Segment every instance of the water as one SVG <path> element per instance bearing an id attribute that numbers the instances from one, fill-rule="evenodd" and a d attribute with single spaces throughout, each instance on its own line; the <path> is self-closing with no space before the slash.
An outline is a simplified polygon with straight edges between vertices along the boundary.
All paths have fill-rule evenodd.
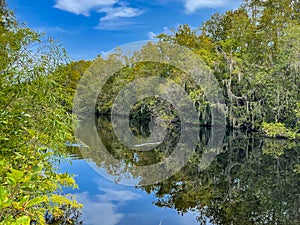
<path id="1" fill-rule="evenodd" d="M 176 210 L 172 209 L 156 207 L 152 204 L 156 199 L 153 193 L 148 195 L 145 191 L 133 187 L 116 184 L 100 176 L 87 164 L 85 160 L 77 159 L 72 159 L 72 167 L 68 163 L 62 164 L 62 170 L 76 175 L 76 180 L 79 186 L 79 189 L 74 191 L 70 190 L 66 191 L 75 194 L 77 200 L 84 204 L 83 215 L 82 219 L 86 225 L 118 225 L 116 224 L 129 225 L 139 224 L 148 225 L 170 224 L 175 225 L 189 225 L 198 224 L 195 218 L 195 214 L 191 211 L 183 216 L 179 215 Z"/>
<path id="2" fill-rule="evenodd" d="M 167 134 L 168 139 L 163 141 L 168 145 L 158 145 L 155 152 L 143 152 L 124 147 L 117 139 L 108 120 L 102 119 L 97 121 L 99 137 L 107 150 L 122 163 L 118 166 L 110 164 L 105 157 L 89 148 L 70 148 L 70 153 L 73 157 L 71 165 L 63 162 L 61 169 L 75 175 L 76 180 L 79 186 L 78 190 L 64 190 L 74 194 L 79 202 L 84 204 L 82 220 L 83 224 L 92 225 L 169 225 L 218 224 L 222 225 L 259 224 L 283 224 L 296 225 L 300 223 L 300 147 L 295 141 L 267 139 L 254 133 L 248 134 L 235 131 L 227 131 L 221 147 L 211 164 L 203 170 L 201 163 L 201 157 L 205 153 L 207 144 L 211 135 L 211 130 L 202 128 L 199 133 L 200 141 L 193 155 L 185 166 L 171 177 L 156 184 L 135 187 L 116 183 L 112 181 L 131 174 L 135 182 L 139 182 L 144 179 L 132 169 L 133 165 L 146 165 L 163 160 L 171 154 L 180 133 L 176 126 Z M 136 130 L 136 135 L 146 136 L 150 134 L 146 125 L 140 123 L 140 127 L 131 127 Z"/>

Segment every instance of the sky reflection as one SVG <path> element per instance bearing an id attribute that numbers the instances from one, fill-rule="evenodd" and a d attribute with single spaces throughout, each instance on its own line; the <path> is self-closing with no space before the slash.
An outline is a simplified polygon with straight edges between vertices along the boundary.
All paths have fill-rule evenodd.
<path id="1" fill-rule="evenodd" d="M 152 204 L 156 197 L 151 194 L 148 194 L 141 190 L 128 186 L 120 185 L 107 180 L 94 171 L 85 160 L 72 160 L 72 165 L 67 162 L 62 163 L 60 167 L 62 172 L 67 172 L 75 175 L 76 181 L 80 188 L 76 190 L 65 190 L 66 193 L 71 193 L 75 195 L 78 202 L 84 204 L 83 215 L 82 219 L 85 225 L 158 225 L 197 225 L 196 216 L 192 211 L 182 216 L 178 214 L 176 210 L 167 208 L 160 208 Z"/>

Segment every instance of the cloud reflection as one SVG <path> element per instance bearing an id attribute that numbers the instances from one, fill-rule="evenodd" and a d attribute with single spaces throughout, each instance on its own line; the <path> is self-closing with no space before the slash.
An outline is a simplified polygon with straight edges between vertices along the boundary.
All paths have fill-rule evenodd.
<path id="1" fill-rule="evenodd" d="M 124 190 L 121 191 L 108 189 L 100 188 L 101 192 L 102 191 L 106 193 L 102 195 L 98 195 L 99 200 L 102 201 L 112 201 L 125 202 L 135 200 L 141 197 L 140 195 L 135 193 L 131 191 Z"/>
<path id="2" fill-rule="evenodd" d="M 113 190 L 109 189 L 99 188 L 101 194 L 96 195 L 92 195 L 88 192 L 76 193 L 75 195 L 78 202 L 84 204 L 83 215 L 82 219 L 86 225 L 95 225 L 99 224 L 104 225 L 115 225 L 119 223 L 124 216 L 124 214 L 117 212 L 117 205 L 126 203 L 126 202 L 134 200 L 140 198 L 141 196 L 131 191 L 125 190 Z"/>

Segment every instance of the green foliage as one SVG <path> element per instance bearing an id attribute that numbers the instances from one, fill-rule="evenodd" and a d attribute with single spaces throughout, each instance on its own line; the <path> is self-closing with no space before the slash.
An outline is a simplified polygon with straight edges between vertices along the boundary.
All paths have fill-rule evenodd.
<path id="1" fill-rule="evenodd" d="M 97 113 L 104 115 L 109 113 L 111 109 L 115 99 L 120 91 L 129 83 L 135 80 L 146 77 L 155 76 L 163 77 L 163 78 L 171 80 L 182 87 L 189 95 L 196 107 L 196 108 L 205 107 L 206 99 L 203 92 L 186 73 L 173 66 L 161 63 L 160 64 L 151 62 L 140 62 L 123 68 L 115 74 L 111 76 L 102 88 L 101 93 L 98 97 L 97 102 Z M 175 113 L 166 101 L 159 100 L 155 97 L 140 100 L 132 109 L 132 116 L 136 119 L 146 118 L 149 117 L 149 112 L 154 117 L 159 115 L 169 120 L 175 119 Z M 159 90 L 171 93 L 173 91 L 165 85 L 149 83 L 145 85 L 151 85 Z M 141 51 L 146 51 L 152 48 L 156 48 L 153 46 L 146 46 Z M 102 59 L 94 64 L 99 64 L 98 67 L 101 68 Z M 136 93 L 141 93 L 144 91 L 136 89 L 135 88 Z M 88 77 L 89 72 L 85 75 Z M 139 115 L 141 111 L 143 115 Z M 148 108 L 148 111 L 143 109 Z"/>
<path id="2" fill-rule="evenodd" d="M 166 34 L 157 35 L 160 40 L 178 44 L 187 47 L 197 54 L 214 74 L 223 90 L 228 110 L 227 116 L 228 126 L 237 129 L 242 129 L 250 131 L 261 130 L 263 121 L 270 124 L 283 124 L 288 130 L 286 134 L 275 134 L 271 132 L 271 136 L 283 136 L 291 139 L 299 136 L 296 132 L 300 130 L 298 105 L 300 101 L 300 84 L 299 80 L 300 72 L 299 56 L 300 46 L 300 29 L 299 18 L 300 6 L 297 2 L 290 0 L 263 1 L 259 0 L 245 0 L 238 9 L 228 11 L 223 14 L 215 14 L 198 29 L 194 30 L 187 25 L 182 25 L 170 35 Z M 189 75 L 169 65 L 147 62 L 141 62 L 137 64 L 131 64 L 117 72 L 107 80 L 98 97 L 97 110 L 98 114 L 108 114 L 119 91 L 129 83 L 136 79 L 154 75 L 170 79 L 182 86 L 192 99 L 199 115 L 201 125 L 210 125 L 210 107 L 200 87 L 196 85 L 189 79 Z M 110 63 L 112 68 L 121 65 L 121 61 L 129 62 L 131 60 L 119 52 L 110 56 L 108 60 L 96 59 L 92 66 L 87 69 L 85 76 L 87 77 Z M 75 84 L 82 75 L 82 72 L 90 63 L 81 61 L 69 66 L 70 72 L 69 88 L 74 92 Z M 155 45 L 148 44 L 140 52 L 156 52 Z M 139 52 L 132 56 L 139 58 Z M 272 131 L 281 132 L 280 128 Z"/>
<path id="3" fill-rule="evenodd" d="M 57 67 L 65 63 L 66 55 L 60 45 L 51 39 L 47 39 L 34 31 L 22 25 L 18 24 L 12 12 L 6 8 L 1 0 L 0 10 L 1 14 L 0 28 L 1 32 L 0 39 L 0 157 L 0 224 L 29 224 L 33 222 L 40 224 L 45 224 L 45 213 L 47 212 L 63 216 L 64 212 L 57 209 L 67 205 L 79 209 L 80 205 L 63 196 L 57 197 L 55 193 L 64 186 L 77 187 L 74 181 L 68 174 L 59 174 L 54 167 L 55 155 L 63 155 L 65 151 L 65 141 L 72 138 L 71 131 L 71 116 L 67 114 L 66 109 L 61 102 L 69 102 L 69 98 L 65 93 L 61 81 L 65 80 L 64 74 L 60 73 Z"/>
<path id="4" fill-rule="evenodd" d="M 288 131 L 284 124 L 280 123 L 269 123 L 263 122 L 262 125 L 262 129 L 265 133 L 267 136 L 272 137 L 276 137 L 287 138 L 294 139 L 295 137 L 295 133 L 291 131 Z"/>
<path id="5" fill-rule="evenodd" d="M 300 99 L 299 91 L 300 86 L 299 79 L 300 26 L 299 21 L 300 13 L 300 6 L 297 1 L 287 0 L 269 0 L 265 1 L 259 0 L 245 0 L 238 9 L 228 11 L 223 14 L 215 14 L 199 28 L 202 32 L 194 31 L 186 25 L 180 26 L 172 35 L 162 34 L 157 36 L 162 40 L 176 43 L 190 48 L 202 58 L 212 70 L 223 88 L 228 110 L 228 126 L 239 129 L 254 130 L 261 130 L 263 121 L 270 123 L 282 123 L 291 132 L 283 135 L 293 138 L 292 132 L 299 130 L 299 117 L 295 109 Z"/>
<path id="6" fill-rule="evenodd" d="M 58 70 L 63 74 L 64 79 L 62 82 L 62 84 L 66 92 L 67 96 L 68 96 L 72 99 L 73 99 L 77 85 L 79 81 L 83 76 L 86 71 L 91 64 L 93 62 L 89 61 L 81 60 L 79 61 L 74 61 L 70 62 L 66 65 L 64 65 L 60 66 Z M 73 105 L 69 105 L 70 108 Z"/>

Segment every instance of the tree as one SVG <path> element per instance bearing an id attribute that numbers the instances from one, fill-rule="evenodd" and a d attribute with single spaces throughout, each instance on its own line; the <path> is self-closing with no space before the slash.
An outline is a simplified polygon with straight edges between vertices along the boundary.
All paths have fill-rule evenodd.
<path id="1" fill-rule="evenodd" d="M 262 130 L 262 123 L 283 123 L 285 127 L 295 132 L 298 119 L 295 113 L 296 104 L 299 100 L 299 83 L 297 78 L 299 74 L 298 66 L 299 44 L 299 36 L 297 32 L 299 25 L 300 8 L 298 1 L 286 0 L 265 1 L 261 0 L 245 0 L 238 9 L 228 11 L 223 14 L 215 14 L 199 28 L 201 33 L 194 31 L 186 25 L 180 27 L 171 35 L 162 34 L 157 37 L 163 40 L 176 43 L 190 48 L 202 58 L 212 70 L 223 88 L 228 110 L 228 126 L 238 129 L 255 130 Z M 298 136 L 294 134 L 289 137 Z"/>
<path id="2" fill-rule="evenodd" d="M 65 63 L 66 56 L 64 51 L 60 45 L 51 39 L 47 39 L 36 32 L 18 23 L 12 12 L 6 8 L 5 2 L 1 0 L 0 5 L 0 103 L 0 184 L 0 224 L 18 224 L 27 225 L 31 223 L 46 224 L 45 215 L 47 211 L 54 220 L 65 219 L 69 209 L 77 209 L 81 206 L 73 200 L 59 194 L 59 189 L 65 186 L 77 187 L 74 181 L 69 174 L 59 174 L 54 164 L 58 155 L 64 154 L 65 141 L 72 138 L 71 131 L 71 116 L 67 114 L 66 109 L 61 103 L 62 101 L 69 102 L 69 97 L 64 93 L 64 88 L 60 82 L 65 79 L 56 67 Z"/>

